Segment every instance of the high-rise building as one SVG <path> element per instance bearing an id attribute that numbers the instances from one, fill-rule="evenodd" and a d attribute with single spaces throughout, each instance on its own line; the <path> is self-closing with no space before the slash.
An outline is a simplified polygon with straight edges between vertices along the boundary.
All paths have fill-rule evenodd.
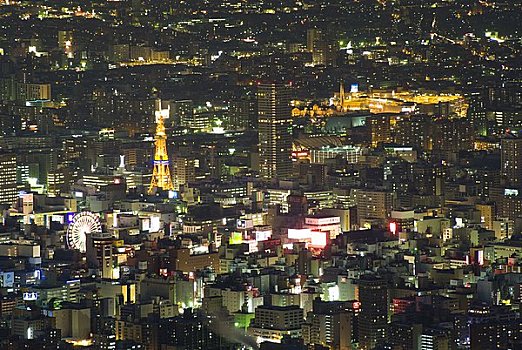
<path id="1" fill-rule="evenodd" d="M 416 350 L 420 348 L 420 338 L 422 331 L 422 325 L 417 323 L 411 322 L 391 322 L 389 332 L 389 337 L 388 344 L 400 346 L 404 350 Z"/>
<path id="2" fill-rule="evenodd" d="M 292 166 L 291 154 L 292 148 L 292 142 L 290 130 L 291 122 L 290 89 L 288 86 L 280 83 L 268 83 L 258 85 L 258 116 L 259 138 L 259 167 L 262 177 L 266 179 L 287 177 L 291 174 Z"/>
<path id="3" fill-rule="evenodd" d="M 115 279 L 119 278 L 119 272 L 115 267 L 116 263 L 114 254 L 113 253 L 113 248 L 114 238 L 109 234 L 105 233 L 95 234 L 94 233 L 87 236 L 88 241 L 87 246 L 87 261 L 90 266 L 98 270 L 98 275 L 105 279 Z"/>
<path id="4" fill-rule="evenodd" d="M 171 103 L 171 111 L 172 117 L 171 121 L 173 125 L 171 125 L 177 127 L 181 126 L 185 126 L 193 119 L 194 109 L 194 104 L 192 100 L 179 100 Z"/>
<path id="5" fill-rule="evenodd" d="M 499 321 L 497 322 L 491 321 L 483 323 L 478 323 L 470 325 L 471 349 L 514 349 L 519 348 L 522 344 L 522 319 L 518 318 L 507 322 Z"/>
<path id="6" fill-rule="evenodd" d="M 418 150 L 431 150 L 432 146 L 431 130 L 432 126 L 432 121 L 430 117 L 426 115 L 413 115 L 408 117 L 406 117 L 396 122 L 394 133 L 394 142 L 401 145 L 411 146 Z"/>
<path id="7" fill-rule="evenodd" d="M 388 301 L 387 281 L 370 275 L 364 275 L 359 281 L 359 300 L 361 304 L 361 310 L 359 318 L 359 340 L 361 349 L 371 349 L 385 341 L 387 333 Z"/>
<path id="8" fill-rule="evenodd" d="M 314 344 L 327 346 L 331 349 L 345 350 L 352 349 L 354 318 L 353 306 L 354 304 L 358 307 L 358 302 L 349 301 L 343 302 L 339 301 L 333 302 L 324 302 L 320 300 L 314 300 L 313 305 L 313 311 L 309 312 L 307 318 L 307 323 L 303 325 L 303 337 L 305 344 L 310 345 Z"/>
<path id="9" fill-rule="evenodd" d="M 181 121 L 181 126 L 197 132 L 210 130 L 212 122 L 212 117 L 213 115 L 211 110 L 206 107 L 199 106 L 194 109 L 194 113 L 186 115 Z"/>
<path id="10" fill-rule="evenodd" d="M 365 120 L 368 126 L 371 139 L 371 143 L 372 147 L 377 147 L 381 143 L 390 143 L 392 139 L 391 136 L 391 116 L 382 114 L 384 115 L 375 115 L 370 117 Z"/>
<path id="11" fill-rule="evenodd" d="M 150 350 L 159 348 L 158 343 L 158 325 L 149 323 L 149 322 L 137 320 L 126 320 L 122 319 L 115 322 L 115 333 L 117 341 L 129 342 L 133 345 L 124 345 L 124 348 L 138 348 L 135 343 L 146 344 L 139 349 Z"/>
<path id="12" fill-rule="evenodd" d="M 510 239 L 513 233 L 514 223 L 515 222 L 506 217 L 502 217 L 497 220 L 492 221 L 491 225 L 493 225 L 488 229 L 492 229 L 495 233 L 495 238 L 498 240 Z"/>
<path id="13" fill-rule="evenodd" d="M 356 198 L 357 214 L 359 219 L 359 223 L 362 227 L 366 223 L 385 223 L 387 220 L 393 206 L 394 196 L 392 192 L 376 189 L 368 189 L 365 188 L 357 190 Z"/>
<path id="14" fill-rule="evenodd" d="M 469 106 L 467 113 L 467 116 L 471 122 L 473 126 L 476 135 L 487 136 L 489 127 L 486 112 L 486 107 L 485 102 L 486 98 L 485 94 L 481 91 L 474 91 L 469 93 L 465 96 L 468 102 Z"/>
<path id="15" fill-rule="evenodd" d="M 219 256 L 216 252 L 193 254 L 191 254 L 190 250 L 186 248 L 179 249 L 171 249 L 169 253 L 170 263 L 170 270 L 180 271 L 187 273 L 203 270 L 210 267 L 211 268 L 218 272 L 220 271 L 220 261 Z"/>
<path id="16" fill-rule="evenodd" d="M 336 64 L 336 56 L 337 52 L 336 41 L 330 37 L 321 29 L 316 28 L 312 28 L 307 30 L 307 50 L 312 53 L 312 63 L 315 65 L 326 65 L 330 66 Z"/>
<path id="17" fill-rule="evenodd" d="M 174 185 L 174 190 L 179 191 L 182 186 L 188 183 L 195 181 L 195 160 L 188 157 L 174 156 L 172 160 L 172 165 Z"/>
<path id="18" fill-rule="evenodd" d="M 61 330 L 61 336 L 65 338 L 85 339 L 89 337 L 91 332 L 91 310 L 87 304 L 73 303 L 63 305 L 58 309 L 53 311 L 53 315 L 56 319 L 56 328 Z"/>
<path id="19" fill-rule="evenodd" d="M 519 349 L 522 342 L 522 320 L 517 313 L 504 306 L 490 306 L 483 304 L 473 304 L 468 311 L 468 317 L 470 336 L 470 341 L 471 349 Z"/>
<path id="20" fill-rule="evenodd" d="M 451 338 L 446 330 L 432 329 L 427 329 L 422 332 L 420 339 L 420 350 L 450 350 Z"/>
<path id="21" fill-rule="evenodd" d="M 17 174 L 16 169 L 17 163 L 15 154 L 0 154 L 0 204 L 10 205 L 16 200 L 18 195 L 17 186 L 16 179 L 17 181 Z"/>
<path id="22" fill-rule="evenodd" d="M 243 98 L 236 100 L 230 101 L 229 105 L 228 118 L 228 127 L 231 129 L 239 130 L 257 127 L 255 119 L 255 100 L 251 98 Z"/>
<path id="23" fill-rule="evenodd" d="M 35 83 L 20 83 L 17 83 L 16 100 L 23 101 L 47 100 L 51 100 L 51 85 L 47 83 L 41 83 L 43 84 Z"/>
<path id="24" fill-rule="evenodd" d="M 66 49 L 67 47 L 72 45 L 73 39 L 73 32 L 69 30 L 59 30 L 57 34 L 57 44 L 60 49 Z"/>
<path id="25" fill-rule="evenodd" d="M 255 309 L 255 318 L 252 320 L 248 331 L 250 335 L 261 338 L 264 340 L 278 343 L 285 337 L 300 337 L 302 333 L 302 326 L 304 322 L 302 309 L 295 305 L 292 305 L 283 307 L 275 306 L 260 306 Z"/>
<path id="26" fill-rule="evenodd" d="M 94 333 L 93 336 L 93 344 L 95 344 L 96 348 L 102 350 L 112 350 L 116 349 L 116 338 L 115 334 L 98 334 Z"/>
<path id="27" fill-rule="evenodd" d="M 501 175 L 505 185 L 510 186 L 518 186 L 522 185 L 522 138 L 512 137 L 514 136 L 509 136 L 501 140 Z"/>
<path id="28" fill-rule="evenodd" d="M 473 149 L 474 131 L 470 121 L 466 118 L 462 118 L 458 119 L 449 119 L 435 120 L 432 131 L 433 147 L 433 151 L 434 155 L 437 159 L 454 162 L 456 160 L 456 156 L 459 152 Z"/>
<path id="29" fill-rule="evenodd" d="M 56 171 L 50 172 L 47 175 L 47 184 L 48 194 L 54 196 L 59 195 L 63 190 L 65 186 L 66 181 L 64 171 L 61 169 Z"/>
<path id="30" fill-rule="evenodd" d="M 21 339 L 30 340 L 38 338 L 39 334 L 38 330 L 47 330 L 52 327 L 54 319 L 45 315 L 41 314 L 37 308 L 17 307 L 13 312 L 11 327 L 10 331 L 11 335 L 17 336 Z"/>
<path id="31" fill-rule="evenodd" d="M 482 226 L 488 230 L 493 229 L 493 221 L 495 217 L 495 208 L 494 203 L 477 203 L 476 205 L 476 209 L 480 211 L 481 219 Z"/>
<path id="32" fill-rule="evenodd" d="M 159 341 L 162 345 L 162 348 L 193 349 L 219 349 L 224 340 L 212 330 L 213 320 L 209 322 L 206 317 L 198 313 L 187 310 L 180 316 L 169 318 L 162 318 L 158 326 L 159 328 Z"/>

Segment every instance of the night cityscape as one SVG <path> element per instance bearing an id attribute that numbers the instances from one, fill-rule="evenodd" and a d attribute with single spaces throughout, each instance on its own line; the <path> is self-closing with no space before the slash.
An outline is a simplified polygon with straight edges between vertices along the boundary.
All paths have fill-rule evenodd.
<path id="1" fill-rule="evenodd" d="M 0 350 L 222 350 L 522 350 L 522 0 L 0 0 Z"/>

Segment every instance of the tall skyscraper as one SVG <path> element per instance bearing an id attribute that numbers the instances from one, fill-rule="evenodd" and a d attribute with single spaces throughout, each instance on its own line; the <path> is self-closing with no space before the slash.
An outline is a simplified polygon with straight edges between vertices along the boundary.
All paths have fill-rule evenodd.
<path id="1" fill-rule="evenodd" d="M 385 280 L 369 275 L 365 275 L 359 281 L 359 300 L 361 304 L 361 310 L 359 318 L 359 339 L 361 349 L 372 349 L 377 345 L 382 343 L 386 340 L 387 328 L 388 302 L 388 297 L 387 284 Z"/>
<path id="2" fill-rule="evenodd" d="M 315 65 L 336 66 L 336 58 L 337 52 L 336 41 L 321 29 L 316 28 L 312 28 L 307 30 L 307 50 L 312 53 L 312 63 Z"/>
<path id="3" fill-rule="evenodd" d="M 290 130 L 291 122 L 290 90 L 289 86 L 279 83 L 268 83 L 258 85 L 258 117 L 259 139 L 259 163 L 261 176 L 266 179 L 285 177 L 291 175 L 292 165 L 291 155 L 292 147 L 292 142 Z"/>
<path id="4" fill-rule="evenodd" d="M 522 186 L 522 138 L 518 138 L 513 136 L 509 136 L 501 140 L 501 175 L 505 185 L 508 186 Z"/>
<path id="5" fill-rule="evenodd" d="M 17 166 L 16 158 L 16 154 L 0 154 L 0 204 L 10 205 L 16 200 L 18 195 L 17 186 L 16 166 Z"/>

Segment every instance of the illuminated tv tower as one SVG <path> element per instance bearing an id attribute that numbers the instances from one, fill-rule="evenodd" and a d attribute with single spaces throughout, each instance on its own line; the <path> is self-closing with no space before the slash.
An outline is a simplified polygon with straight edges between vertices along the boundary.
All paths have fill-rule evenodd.
<path id="1" fill-rule="evenodd" d="M 160 115 L 157 119 L 157 122 L 155 138 L 155 143 L 154 166 L 153 173 L 148 193 L 153 195 L 155 189 L 170 190 L 174 189 L 169 167 L 169 162 L 166 145 L 166 136 L 163 116 Z"/>

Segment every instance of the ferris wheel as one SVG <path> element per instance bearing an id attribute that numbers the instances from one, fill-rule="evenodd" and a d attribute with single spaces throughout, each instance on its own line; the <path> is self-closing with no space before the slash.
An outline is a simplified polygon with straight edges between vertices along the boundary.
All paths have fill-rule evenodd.
<path id="1" fill-rule="evenodd" d="M 66 236 L 67 244 L 70 249 L 76 249 L 83 253 L 86 252 L 86 246 L 87 234 L 96 233 L 101 233 L 102 229 L 100 220 L 99 216 L 91 212 L 80 212 L 73 217 L 72 222 L 68 225 Z"/>

